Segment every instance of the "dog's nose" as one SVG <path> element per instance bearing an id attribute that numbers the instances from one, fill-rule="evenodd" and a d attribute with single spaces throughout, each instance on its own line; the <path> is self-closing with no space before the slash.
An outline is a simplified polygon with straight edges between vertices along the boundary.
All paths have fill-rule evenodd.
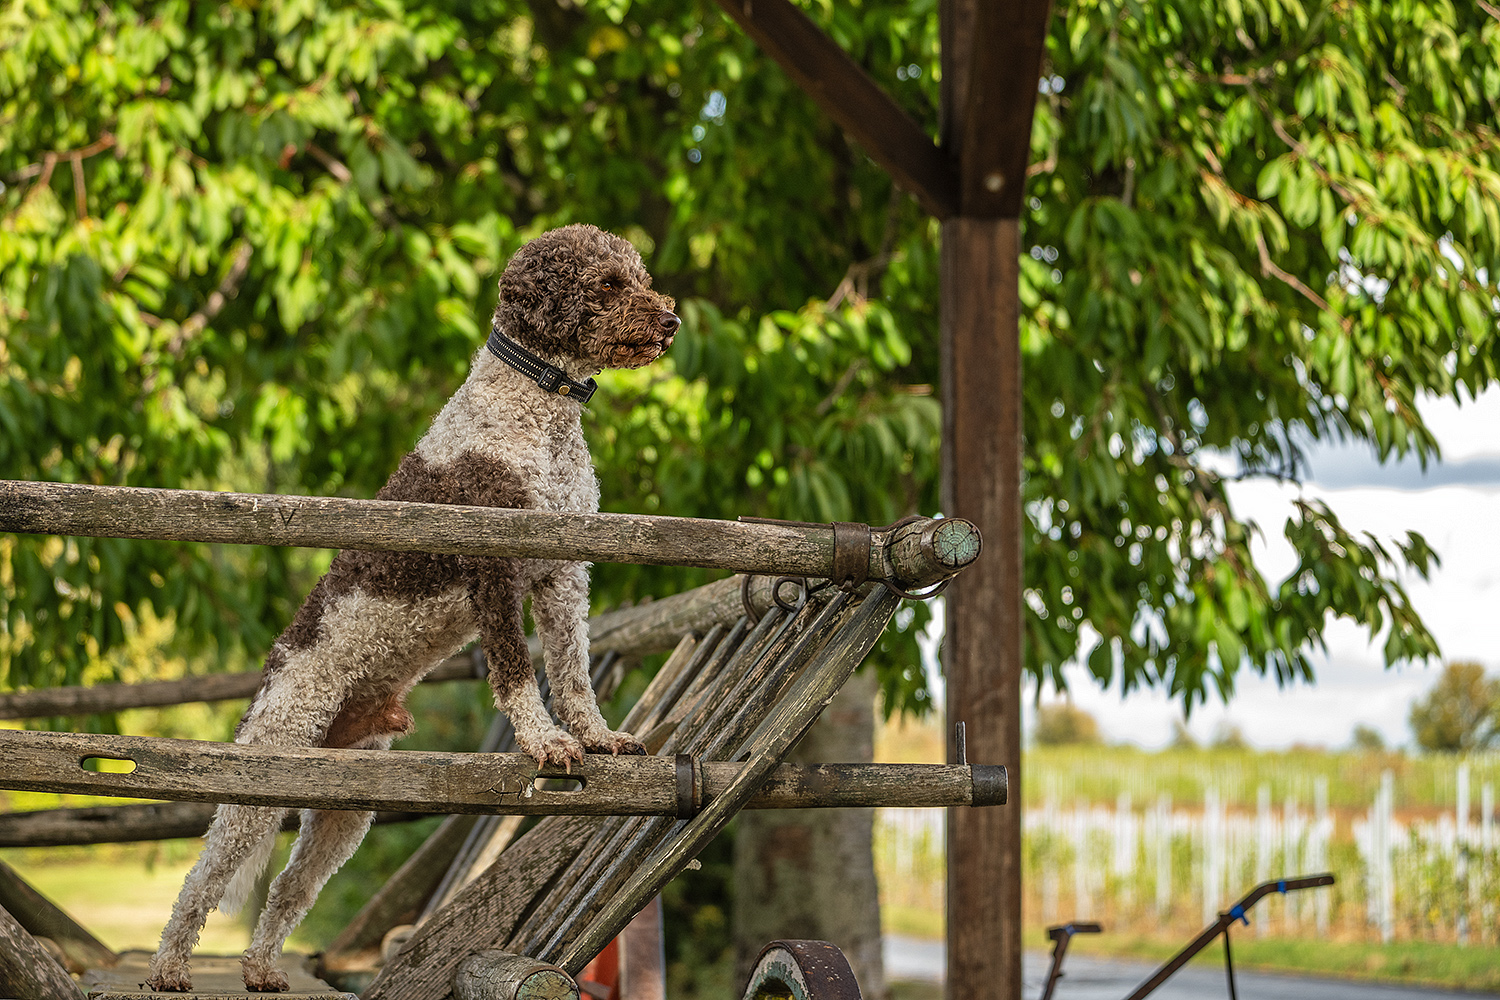
<path id="1" fill-rule="evenodd" d="M 663 332 L 663 335 L 670 338 L 675 334 L 680 327 L 681 321 L 679 317 L 670 311 L 663 311 L 659 317 L 658 322 Z"/>

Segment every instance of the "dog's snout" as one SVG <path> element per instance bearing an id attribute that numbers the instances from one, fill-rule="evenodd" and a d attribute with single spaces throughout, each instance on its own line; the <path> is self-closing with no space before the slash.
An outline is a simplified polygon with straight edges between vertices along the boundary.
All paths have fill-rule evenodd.
<path id="1" fill-rule="evenodd" d="M 670 311 L 663 311 L 658 318 L 658 322 L 665 336 L 670 337 L 674 335 L 681 326 L 681 320 L 676 314 Z"/>

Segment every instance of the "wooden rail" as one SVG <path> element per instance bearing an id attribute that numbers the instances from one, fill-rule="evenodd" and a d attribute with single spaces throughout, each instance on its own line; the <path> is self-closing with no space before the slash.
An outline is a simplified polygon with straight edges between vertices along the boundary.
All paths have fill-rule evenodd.
<path id="1" fill-rule="evenodd" d="M 757 574 L 832 578 L 835 564 L 834 526 L 776 522 L 737 522 L 646 515 L 572 513 L 391 501 L 96 486 L 0 480 L 0 531 L 222 543 L 257 544 L 691 566 Z M 918 519 L 888 531 L 872 531 L 864 560 L 868 577 L 911 589 L 938 583 L 974 562 L 981 542 L 972 523 L 959 519 Z"/>
<path id="2" fill-rule="evenodd" d="M 539 770 L 531 756 L 519 753 L 486 754 L 269 747 L 159 738 L 0 730 L 0 788 L 126 797 L 287 807 L 526 815 L 692 815 L 744 781 L 745 764 L 683 757 L 617 757 L 590 754 L 570 775 L 555 769 Z M 748 806 L 755 808 L 796 808 L 881 805 L 942 806 L 1002 804 L 1006 797 L 1004 768 L 965 765 L 783 764 L 769 771 Z M 580 787 L 567 790 L 550 787 L 549 776 Z M 111 770 L 89 770 L 91 760 Z M 126 774 L 114 770 L 134 765 Z"/>
<path id="3" fill-rule="evenodd" d="M 685 633 L 702 634 L 716 625 L 731 623 L 745 611 L 746 597 L 754 614 L 763 614 L 771 605 L 771 580 L 757 576 L 745 592 L 738 577 L 719 581 L 673 596 L 599 614 L 589 619 L 591 650 L 596 655 L 612 653 L 632 659 L 672 649 Z M 122 711 L 128 709 L 247 698 L 254 694 L 261 680 L 260 670 L 139 683 L 60 687 L 0 694 L 0 719 L 31 719 Z M 488 669 L 483 656 L 476 647 L 446 659 L 424 678 L 424 683 L 484 678 Z M 528 641 L 533 663 L 541 665 L 541 645 L 534 635 Z"/>

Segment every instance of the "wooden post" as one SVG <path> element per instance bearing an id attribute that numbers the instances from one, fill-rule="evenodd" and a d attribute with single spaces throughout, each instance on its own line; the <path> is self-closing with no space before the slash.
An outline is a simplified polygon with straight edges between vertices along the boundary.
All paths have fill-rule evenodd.
<path id="1" fill-rule="evenodd" d="M 1050 16 L 1050 0 L 941 0 L 942 137 L 959 162 L 959 217 L 944 222 L 942 234 L 942 291 L 944 438 L 944 512 L 973 520 L 987 539 L 989 554 L 950 590 L 945 666 L 949 721 L 965 721 L 971 758 L 1008 766 L 1011 782 L 1020 780 L 1020 716 L 1023 657 L 1022 381 L 1019 342 L 1019 231 L 1038 82 Z M 950 810 L 948 833 L 948 996 L 965 1000 L 1020 1000 L 1022 983 L 1021 798 L 1014 794 L 1006 810 Z"/>
<path id="2" fill-rule="evenodd" d="M 987 554 L 950 588 L 945 662 L 947 718 L 966 723 L 968 756 L 973 760 L 1006 763 L 1013 786 L 1019 777 L 1022 658 L 1021 579 L 1021 389 L 1018 329 L 1018 228 L 1016 219 L 957 219 L 944 223 L 942 234 L 944 443 L 944 510 L 976 522 L 988 541 Z M 950 809 L 948 819 L 948 996 L 982 1000 L 1019 997 L 1021 978 L 1021 815 L 1016 794 L 1011 807 L 1000 810 Z"/>

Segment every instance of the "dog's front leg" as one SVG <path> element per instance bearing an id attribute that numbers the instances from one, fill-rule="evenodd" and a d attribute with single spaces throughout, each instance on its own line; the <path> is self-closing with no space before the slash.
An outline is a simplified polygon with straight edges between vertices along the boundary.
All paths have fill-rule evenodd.
<path id="1" fill-rule="evenodd" d="M 610 731 L 599 710 L 589 676 L 588 604 L 589 600 L 588 565 L 570 561 L 539 581 L 532 589 L 532 615 L 542 642 L 547 672 L 557 716 L 591 753 L 646 754 L 644 747 L 630 733 Z"/>
<path id="2" fill-rule="evenodd" d="M 497 708 L 506 714 L 514 727 L 517 746 L 543 766 L 550 764 L 567 767 L 582 761 L 584 749 L 580 741 L 554 723 L 542 700 L 524 634 L 522 602 L 524 596 L 512 560 L 500 558 L 478 558 L 467 561 L 474 581 L 472 593 L 481 645 L 488 661 L 489 677 Z"/>

